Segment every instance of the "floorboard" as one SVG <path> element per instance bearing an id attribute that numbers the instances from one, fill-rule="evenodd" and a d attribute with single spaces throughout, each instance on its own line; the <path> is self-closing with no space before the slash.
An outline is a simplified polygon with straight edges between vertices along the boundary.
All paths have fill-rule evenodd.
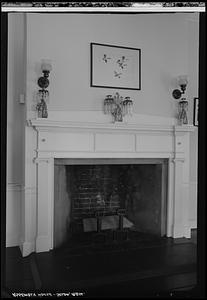
<path id="1" fill-rule="evenodd" d="M 103 297 L 120 298 L 140 298 L 146 295 L 153 297 L 163 296 L 167 293 L 190 293 L 195 288 L 197 280 L 196 269 L 196 252 L 197 248 L 196 241 L 195 231 L 192 239 L 167 239 L 161 243 L 143 244 L 142 247 L 128 249 L 122 245 L 119 250 L 116 246 L 111 252 L 109 248 L 100 247 L 85 250 L 77 253 L 68 251 L 67 247 L 65 248 L 44 253 L 34 253 L 23 259 L 18 247 L 6 248 L 6 286 L 9 292 L 34 291 L 50 291 L 54 293 L 59 292 L 79 292 L 84 297 L 105 298 Z"/>
<path id="2" fill-rule="evenodd" d="M 171 246 L 151 248 L 128 251 L 124 251 L 112 253 L 102 253 L 90 255 L 85 255 L 76 257 L 72 256 L 63 255 L 59 252 L 55 253 L 52 251 L 46 255 L 45 253 L 36 255 L 37 268 L 38 268 L 43 287 L 47 289 L 52 287 L 55 289 L 67 287 L 72 288 L 85 288 L 93 286 L 106 284 L 115 283 L 161 276 L 166 276 L 184 273 L 194 272 L 196 269 L 196 246 L 191 243 L 187 244 L 178 244 Z"/>

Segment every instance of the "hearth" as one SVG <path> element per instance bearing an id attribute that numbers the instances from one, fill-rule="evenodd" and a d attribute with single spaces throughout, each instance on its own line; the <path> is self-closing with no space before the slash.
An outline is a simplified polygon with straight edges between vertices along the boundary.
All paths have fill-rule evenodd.
<path id="1" fill-rule="evenodd" d="M 167 159 L 55 159 L 54 183 L 54 249 L 66 244 L 68 246 L 77 247 L 102 244 L 107 245 L 114 245 L 126 243 L 132 243 L 164 236 L 166 231 L 167 173 Z"/>

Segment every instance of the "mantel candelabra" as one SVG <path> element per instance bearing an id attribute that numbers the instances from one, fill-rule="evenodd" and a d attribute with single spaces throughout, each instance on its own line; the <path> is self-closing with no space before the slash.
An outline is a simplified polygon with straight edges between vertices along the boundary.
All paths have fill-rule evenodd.
<path id="1" fill-rule="evenodd" d="M 127 115 L 132 116 L 133 105 L 133 101 L 128 97 L 122 98 L 124 97 L 120 96 L 118 92 L 117 92 L 113 98 L 112 95 L 107 95 L 104 101 L 104 113 L 107 114 L 111 114 L 113 117 L 113 123 L 118 122 L 123 122 L 123 117 Z"/>

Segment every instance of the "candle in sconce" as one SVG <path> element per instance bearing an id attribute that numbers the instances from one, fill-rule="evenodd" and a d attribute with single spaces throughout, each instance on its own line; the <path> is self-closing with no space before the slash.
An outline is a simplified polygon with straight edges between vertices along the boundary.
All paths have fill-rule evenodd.
<path id="1" fill-rule="evenodd" d="M 178 77 L 178 84 L 181 85 L 187 85 L 188 84 L 188 80 L 187 75 L 182 75 Z"/>
<path id="2" fill-rule="evenodd" d="M 41 65 L 41 69 L 42 71 L 46 71 L 50 72 L 52 69 L 52 67 L 51 60 L 47 59 L 43 59 Z"/>

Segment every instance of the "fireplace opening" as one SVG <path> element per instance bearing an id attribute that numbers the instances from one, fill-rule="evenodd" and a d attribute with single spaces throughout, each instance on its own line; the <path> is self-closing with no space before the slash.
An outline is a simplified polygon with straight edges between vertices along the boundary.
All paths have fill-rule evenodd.
<path id="1" fill-rule="evenodd" d="M 163 159 L 55 159 L 54 174 L 55 185 L 54 194 L 54 248 L 60 247 L 66 244 L 87 245 L 95 243 L 109 243 L 128 241 L 144 235 L 150 237 L 163 237 L 166 233 L 166 214 L 167 180 L 167 160 Z"/>

